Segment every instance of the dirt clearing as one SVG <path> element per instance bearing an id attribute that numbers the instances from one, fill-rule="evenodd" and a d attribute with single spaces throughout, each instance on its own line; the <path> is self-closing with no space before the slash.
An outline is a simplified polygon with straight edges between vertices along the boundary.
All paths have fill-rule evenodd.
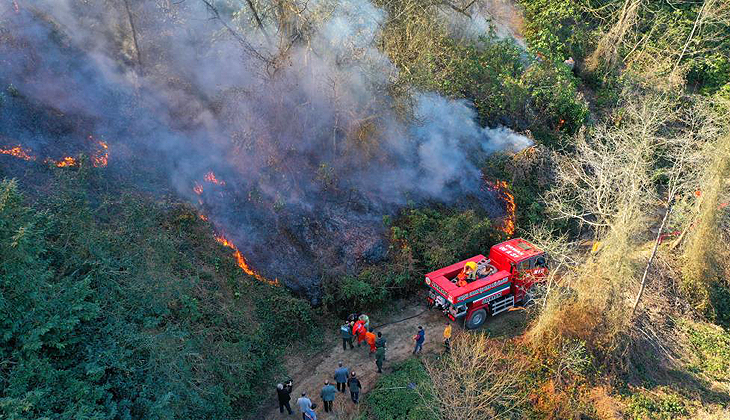
<path id="1" fill-rule="evenodd" d="M 337 394 L 334 405 L 334 413 L 324 413 L 320 396 L 320 391 L 326 379 L 334 383 L 333 374 L 340 361 L 352 371 L 356 371 L 363 388 L 360 399 L 372 389 L 378 377 L 374 356 L 368 356 L 369 348 L 365 342 L 358 348 L 356 343 L 354 350 L 343 350 L 338 328 L 329 331 L 323 351 L 311 356 L 293 354 L 288 357 L 285 364 L 294 385 L 291 404 L 294 412 L 292 416 L 279 413 L 275 390 L 272 385 L 270 400 L 265 403 L 258 418 L 272 419 L 293 418 L 301 418 L 301 414 L 295 406 L 296 399 L 305 391 L 317 407 L 317 419 L 347 419 L 359 409 L 350 401 L 349 392 Z M 412 303 L 405 306 L 401 310 L 382 315 L 371 316 L 371 326 L 377 327 L 374 332 L 382 332 L 387 339 L 387 354 L 383 369 L 385 375 L 392 372 L 392 364 L 413 356 L 414 342 L 412 338 L 416 333 L 419 325 L 424 327 L 426 338 L 423 348 L 423 354 L 443 352 L 442 335 L 447 319 L 439 310 L 428 310 L 425 304 Z M 525 324 L 525 311 L 515 310 L 488 319 L 481 331 L 487 331 L 492 337 L 512 337 L 521 333 Z M 462 327 L 453 323 L 455 330 Z M 392 323 L 412 316 L 404 321 Z"/>

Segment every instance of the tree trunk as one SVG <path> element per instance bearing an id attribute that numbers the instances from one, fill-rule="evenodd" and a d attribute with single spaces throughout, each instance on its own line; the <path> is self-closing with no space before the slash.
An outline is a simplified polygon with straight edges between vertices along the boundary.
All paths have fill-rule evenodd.
<path id="1" fill-rule="evenodd" d="M 643 274 L 639 291 L 637 294 L 635 302 L 632 310 L 631 317 L 633 318 L 639 303 L 644 291 L 649 270 L 657 252 L 663 230 L 666 222 L 672 210 L 672 206 L 671 203 L 668 203 L 667 209 L 663 218 L 657 234 L 652 252 L 646 266 Z"/>

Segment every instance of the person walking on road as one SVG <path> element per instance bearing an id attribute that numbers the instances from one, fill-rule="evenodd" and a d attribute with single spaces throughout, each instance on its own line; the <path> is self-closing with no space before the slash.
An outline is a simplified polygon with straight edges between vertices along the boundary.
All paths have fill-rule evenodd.
<path id="1" fill-rule="evenodd" d="M 375 345 L 376 345 L 376 349 L 382 347 L 386 347 L 387 341 L 385 337 L 384 338 L 381 332 L 378 332 L 377 335 L 377 339 Z"/>
<path id="2" fill-rule="evenodd" d="M 346 384 L 348 380 L 349 374 L 349 368 L 343 367 L 343 363 L 339 361 L 338 368 L 335 372 L 334 378 L 337 384 L 337 389 L 343 393 L 345 392 L 346 388 Z"/>
<path id="3" fill-rule="evenodd" d="M 279 383 L 277 386 L 277 393 L 280 413 L 283 413 L 285 407 L 289 415 L 293 413 L 290 404 L 291 397 L 290 394 L 292 389 L 291 380 L 286 385 Z"/>
<path id="4" fill-rule="evenodd" d="M 382 367 L 385 357 L 386 348 L 383 346 L 377 348 L 376 353 L 376 365 L 378 369 L 377 373 L 383 373 L 382 371 Z"/>
<path id="5" fill-rule="evenodd" d="M 443 332 L 444 343 L 445 351 L 447 354 L 450 350 L 450 341 L 452 333 L 452 329 L 451 325 L 447 320 L 446 325 L 446 326 Z"/>
<path id="6" fill-rule="evenodd" d="M 297 400 L 297 404 L 299 408 L 302 413 L 302 416 L 303 420 L 307 420 L 306 415 L 306 411 L 311 409 L 312 408 L 312 404 L 311 400 L 307 397 L 305 392 L 301 393 L 301 397 Z M 316 419 L 316 414 L 315 417 Z"/>
<path id="7" fill-rule="evenodd" d="M 315 411 L 313 410 L 317 408 L 317 404 L 312 404 L 310 408 L 306 409 L 303 413 L 303 420 L 317 420 L 317 416 Z"/>
<path id="8" fill-rule="evenodd" d="M 350 377 L 348 381 L 348 386 L 350 389 L 351 398 L 354 403 L 358 405 L 359 399 L 359 394 L 361 389 L 361 385 L 359 380 L 356 376 L 356 372 L 352 372 Z"/>
<path id="9" fill-rule="evenodd" d="M 413 353 L 413 354 L 417 354 L 421 352 L 422 351 L 422 347 L 425 340 L 425 332 L 422 326 L 418 326 L 418 331 L 416 335 L 414 337 L 415 343 L 415 347 Z"/>
<path id="10" fill-rule="evenodd" d="M 350 349 L 354 349 L 353 342 L 352 327 L 350 323 L 346 323 L 340 327 L 342 342 L 343 350 L 346 350 L 346 344 L 349 343 Z"/>
<path id="11" fill-rule="evenodd" d="M 374 354 L 376 350 L 376 337 L 374 333 L 371 330 L 365 333 L 365 340 L 370 347 L 369 354 L 370 355 Z"/>
<path id="12" fill-rule="evenodd" d="M 333 404 L 334 399 L 337 392 L 336 388 L 332 385 L 331 385 L 327 379 L 324 383 L 324 386 L 321 391 L 321 397 L 323 401 L 324 409 L 325 412 L 331 412 Z"/>

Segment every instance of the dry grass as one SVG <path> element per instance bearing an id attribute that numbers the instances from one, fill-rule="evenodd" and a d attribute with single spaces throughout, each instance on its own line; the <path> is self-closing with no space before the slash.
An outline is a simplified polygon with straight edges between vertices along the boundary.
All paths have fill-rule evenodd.
<path id="1" fill-rule="evenodd" d="M 727 179 L 730 174 L 730 135 L 718 140 L 711 165 L 708 166 L 699 191 L 700 197 L 694 228 L 690 230 L 683 254 L 683 288 L 699 305 L 700 310 L 706 310 L 710 304 L 709 299 L 709 288 L 711 283 L 720 277 L 720 264 L 717 257 L 719 251 L 718 244 L 721 221 L 719 217 L 722 201 L 727 192 Z"/>
<path id="2" fill-rule="evenodd" d="M 453 338 L 451 353 L 437 361 L 424 363 L 432 381 L 430 392 L 438 403 L 432 408 L 437 418 L 473 420 L 508 417 L 513 409 L 524 401 L 519 386 L 526 365 L 515 351 L 503 342 L 488 339 L 485 335 L 461 332 Z"/>

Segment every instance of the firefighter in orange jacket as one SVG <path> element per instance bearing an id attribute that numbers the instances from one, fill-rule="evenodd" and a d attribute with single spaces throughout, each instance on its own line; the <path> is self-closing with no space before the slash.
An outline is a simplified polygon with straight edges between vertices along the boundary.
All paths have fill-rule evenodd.
<path id="1" fill-rule="evenodd" d="M 366 332 L 364 325 L 364 321 L 360 320 L 359 320 L 357 321 L 356 321 L 353 327 L 353 335 L 357 337 L 358 343 L 358 347 L 360 347 L 363 340 L 365 340 L 365 336 Z"/>
<path id="2" fill-rule="evenodd" d="M 372 329 L 370 329 L 365 335 L 365 340 L 370 347 L 369 355 L 375 354 L 376 350 L 376 337 L 374 333 L 373 334 Z"/>
<path id="3" fill-rule="evenodd" d="M 457 276 L 457 286 L 460 287 L 467 286 L 468 282 L 472 281 L 476 279 L 477 264 L 474 262 L 467 262 L 464 266 L 462 270 Z"/>

